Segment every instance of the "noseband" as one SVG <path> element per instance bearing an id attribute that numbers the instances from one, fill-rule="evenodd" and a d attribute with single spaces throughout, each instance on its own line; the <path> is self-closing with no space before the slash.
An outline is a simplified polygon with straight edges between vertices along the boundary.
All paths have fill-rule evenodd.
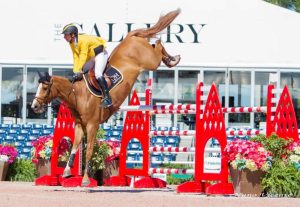
<path id="1" fill-rule="evenodd" d="M 43 82 L 41 83 L 47 85 L 47 89 L 46 94 L 44 97 L 41 97 L 35 96 L 34 100 L 35 100 L 43 107 L 50 102 L 49 99 L 51 92 L 51 88 L 53 83 L 51 78 L 51 81 L 49 82 Z"/>

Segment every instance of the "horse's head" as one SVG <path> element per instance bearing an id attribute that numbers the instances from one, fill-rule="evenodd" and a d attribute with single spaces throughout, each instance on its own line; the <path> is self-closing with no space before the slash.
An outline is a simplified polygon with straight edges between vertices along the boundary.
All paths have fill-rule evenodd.
<path id="1" fill-rule="evenodd" d="M 31 107 L 35 113 L 42 113 L 44 112 L 47 105 L 52 99 L 53 98 L 51 93 L 52 79 L 52 78 L 47 71 L 43 76 L 40 72 L 38 72 L 39 76 L 40 77 L 38 82 L 39 82 L 38 88 L 34 99 L 32 103 Z"/>

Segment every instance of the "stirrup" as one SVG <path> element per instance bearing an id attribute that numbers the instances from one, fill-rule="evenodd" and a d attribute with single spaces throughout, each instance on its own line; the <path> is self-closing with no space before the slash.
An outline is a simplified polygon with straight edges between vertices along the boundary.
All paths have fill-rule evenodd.
<path id="1" fill-rule="evenodd" d="M 111 98 L 106 97 L 104 98 L 103 98 L 101 102 L 100 107 L 108 108 L 108 107 L 112 106 L 112 102 Z"/>

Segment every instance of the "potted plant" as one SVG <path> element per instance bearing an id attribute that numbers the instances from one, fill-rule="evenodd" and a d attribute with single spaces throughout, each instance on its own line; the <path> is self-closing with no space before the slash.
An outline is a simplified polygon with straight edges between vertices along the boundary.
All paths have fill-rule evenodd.
<path id="1" fill-rule="evenodd" d="M 99 129 L 96 136 L 96 140 L 94 146 L 93 154 L 91 160 L 91 172 L 92 177 L 98 181 L 98 185 L 103 185 L 103 180 L 107 178 L 118 174 L 119 166 L 118 157 L 119 159 L 119 150 L 116 148 L 118 147 L 120 143 L 116 141 L 109 141 L 103 140 L 104 134 L 105 131 L 103 129 Z"/>
<path id="2" fill-rule="evenodd" d="M 228 160 L 231 176 L 234 186 L 237 184 L 236 192 L 244 194 L 252 194 L 259 195 L 262 191 L 262 195 L 274 197 L 300 197 L 300 141 L 296 142 L 291 139 L 286 139 L 278 137 L 275 133 L 267 137 L 264 135 L 258 135 L 248 140 L 234 140 L 228 143 L 225 149 L 224 156 Z M 256 182 L 251 182 L 250 178 L 252 178 L 256 176 Z M 257 189 L 256 193 L 249 191 L 249 189 L 256 189 Z M 251 173 L 257 173 L 261 171 L 260 175 L 258 174 L 255 175 Z"/>
<path id="3" fill-rule="evenodd" d="M 9 164 L 13 163 L 16 158 L 18 154 L 18 153 L 15 147 L 11 145 L 1 145 L 0 143 L 0 177 L 1 181 L 5 180 L 6 174 L 7 174 L 8 166 Z"/>
<path id="4" fill-rule="evenodd" d="M 261 181 L 266 172 L 271 168 L 271 153 L 266 150 L 261 143 L 253 141 L 248 140 L 234 139 L 233 141 L 229 141 L 225 147 L 223 155 L 227 160 L 229 164 L 230 173 L 234 188 L 235 192 L 236 193 L 260 196 L 263 190 L 261 185 Z"/>
<path id="5" fill-rule="evenodd" d="M 37 176 L 39 177 L 50 174 L 50 160 L 52 151 L 53 139 L 53 135 L 45 135 L 47 136 L 42 136 L 37 138 L 37 140 L 33 141 L 32 142 L 33 147 L 31 152 L 32 156 L 32 161 L 36 164 L 37 172 Z"/>
<path id="6" fill-rule="evenodd" d="M 266 174 L 262 180 L 262 184 L 264 191 L 264 195 L 271 197 L 300 197 L 300 175 L 299 166 L 300 146 L 300 142 L 295 142 L 290 139 L 285 139 L 281 138 L 274 134 L 268 137 L 263 135 L 257 136 L 252 140 L 261 142 L 265 147 L 272 155 L 272 167 Z"/>

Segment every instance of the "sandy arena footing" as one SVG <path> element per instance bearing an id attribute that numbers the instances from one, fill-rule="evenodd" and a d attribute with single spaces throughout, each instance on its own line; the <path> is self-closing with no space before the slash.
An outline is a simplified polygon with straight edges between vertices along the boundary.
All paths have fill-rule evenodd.
<path id="1" fill-rule="evenodd" d="M 203 207 L 207 206 L 212 207 L 256 207 L 260 206 L 285 207 L 299 207 L 300 203 L 300 199 L 290 198 L 268 198 L 234 196 L 209 196 L 201 194 L 177 194 L 175 191 L 176 186 L 172 186 L 162 189 L 137 189 L 126 187 L 107 187 L 101 186 L 94 188 L 83 188 L 79 187 L 75 188 L 64 188 L 60 186 L 36 186 L 31 182 L 0 182 L 0 207 L 48 207 L 64 207 L 68 206 L 75 207 L 105 206 L 114 207 L 170 207 L 194 207 L 196 206 Z"/>

